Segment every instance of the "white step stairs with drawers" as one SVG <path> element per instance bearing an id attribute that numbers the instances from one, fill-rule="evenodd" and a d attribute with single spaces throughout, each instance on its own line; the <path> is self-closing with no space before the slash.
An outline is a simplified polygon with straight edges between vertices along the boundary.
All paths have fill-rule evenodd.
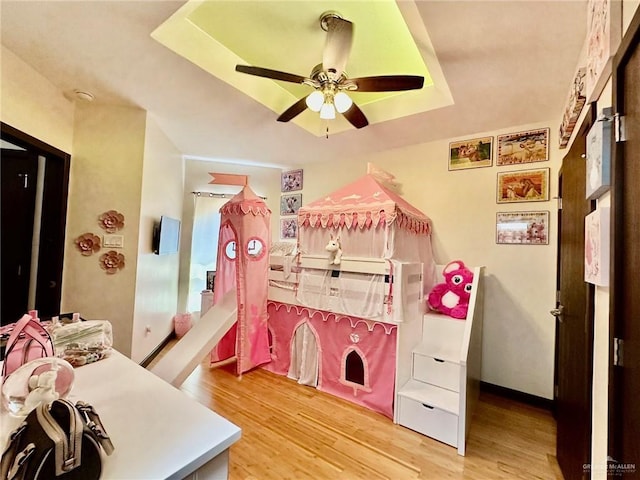
<path id="1" fill-rule="evenodd" d="M 423 318 L 422 340 L 412 351 L 412 362 L 411 379 L 398 390 L 396 423 L 457 448 L 458 455 L 465 455 L 466 440 L 473 412 L 478 399 L 482 356 L 483 290 L 483 267 L 472 268 L 474 275 L 473 288 L 466 320 L 456 319 L 443 314 L 432 312 L 426 313 Z"/>

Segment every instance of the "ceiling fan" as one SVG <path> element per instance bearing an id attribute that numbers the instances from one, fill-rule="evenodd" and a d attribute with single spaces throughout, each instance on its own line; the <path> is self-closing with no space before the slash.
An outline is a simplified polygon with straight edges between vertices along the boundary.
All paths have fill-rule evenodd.
<path id="1" fill-rule="evenodd" d="M 282 81 L 308 85 L 314 88 L 314 92 L 296 102 L 279 116 L 277 120 L 281 122 L 288 122 L 308 108 L 313 111 L 320 112 L 321 119 L 333 119 L 337 109 L 355 128 L 362 128 L 368 125 L 368 120 L 362 111 L 345 92 L 357 91 L 362 92 L 378 92 L 411 90 L 423 88 L 424 80 L 423 76 L 403 75 L 391 75 L 354 78 L 348 78 L 345 69 L 351 48 L 353 32 L 353 24 L 334 12 L 324 12 L 320 18 L 320 25 L 327 35 L 321 64 L 315 66 L 309 77 L 258 67 L 242 65 L 236 65 L 236 71 L 247 74 Z"/>

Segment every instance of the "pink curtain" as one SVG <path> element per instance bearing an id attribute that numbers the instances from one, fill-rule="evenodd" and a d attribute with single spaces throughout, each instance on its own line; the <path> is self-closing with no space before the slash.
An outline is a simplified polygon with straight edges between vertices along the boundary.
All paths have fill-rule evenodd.
<path id="1" fill-rule="evenodd" d="M 396 361 L 396 339 L 397 327 L 377 322 L 366 321 L 352 317 L 329 317 L 325 320 L 322 315 L 315 315 L 309 320 L 319 336 L 319 345 L 321 360 L 320 375 L 318 383 L 318 389 L 335 395 L 383 414 L 393 419 L 393 409 Z M 349 380 L 347 358 L 351 352 L 361 361 L 364 372 L 364 380 L 363 385 Z"/>
<path id="2" fill-rule="evenodd" d="M 302 322 L 307 322 L 317 337 L 318 363 L 318 383 L 317 388 L 373 410 L 392 418 L 395 382 L 397 326 L 295 306 L 273 302 L 268 302 L 269 326 L 272 333 L 272 362 L 263 367 L 277 374 L 287 375 L 292 361 L 291 350 L 295 330 Z M 363 371 L 362 384 L 350 376 L 348 357 L 361 363 Z"/>

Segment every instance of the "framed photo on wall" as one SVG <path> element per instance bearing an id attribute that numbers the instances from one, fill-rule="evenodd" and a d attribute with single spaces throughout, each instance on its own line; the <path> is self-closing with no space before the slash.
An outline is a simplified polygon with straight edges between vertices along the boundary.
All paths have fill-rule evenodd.
<path id="1" fill-rule="evenodd" d="M 298 227 L 297 222 L 297 217 L 293 217 L 291 218 L 285 218 L 280 220 L 280 235 L 281 239 L 293 239 L 297 238 L 297 231 Z"/>
<path id="2" fill-rule="evenodd" d="M 492 166 L 493 162 L 493 137 L 484 137 L 475 139 L 453 142 L 449 144 L 449 161 L 448 170 L 457 170 Z"/>
<path id="3" fill-rule="evenodd" d="M 300 207 L 302 203 L 302 194 L 293 194 L 289 195 L 285 195 L 281 196 L 280 205 L 280 215 L 283 216 L 289 215 L 293 215 L 297 214 Z"/>
<path id="4" fill-rule="evenodd" d="M 540 211 L 524 212 L 498 212 L 496 215 L 496 244 L 517 244 L 540 245 L 548 245 L 549 241 L 549 211 Z"/>
<path id="5" fill-rule="evenodd" d="M 545 161 L 549 160 L 549 128 L 544 128 L 519 132 L 510 134 L 500 135 L 497 138 L 498 147 L 496 163 L 497 166 L 522 164 Z"/>
<path id="6" fill-rule="evenodd" d="M 622 36 L 622 2 L 615 0 L 589 0 L 587 7 L 587 42 L 586 89 L 586 96 L 588 103 L 597 100 L 605 86 L 608 79 L 611 74 L 612 64 L 611 60 L 619 46 Z"/>
<path id="7" fill-rule="evenodd" d="M 585 85 L 586 67 L 580 67 L 577 71 L 574 77 L 565 106 L 563 118 L 559 130 L 559 148 L 566 148 L 570 139 L 580 114 L 586 102 L 585 91 Z"/>
<path id="8" fill-rule="evenodd" d="M 289 192 L 302 190 L 303 186 L 303 169 L 282 172 L 281 177 L 281 192 Z"/>
<path id="9" fill-rule="evenodd" d="M 600 286 L 609 286 L 609 281 L 610 227 L 610 210 L 606 207 L 600 207 L 585 217 L 585 281 Z"/>
<path id="10" fill-rule="evenodd" d="M 503 172 L 497 173 L 497 203 L 510 203 L 525 202 L 548 201 L 549 197 L 549 168 L 513 171 Z"/>
<path id="11" fill-rule="evenodd" d="M 214 291 L 214 285 L 216 272 L 214 271 L 206 271 L 206 290 Z"/>
<path id="12" fill-rule="evenodd" d="M 586 199 L 595 199 L 599 197 L 610 188 L 611 180 L 611 151 L 612 147 L 611 143 L 612 139 L 612 109 L 609 107 L 603 109 L 602 113 L 598 120 L 593 125 L 587 134 L 586 155 Z"/>

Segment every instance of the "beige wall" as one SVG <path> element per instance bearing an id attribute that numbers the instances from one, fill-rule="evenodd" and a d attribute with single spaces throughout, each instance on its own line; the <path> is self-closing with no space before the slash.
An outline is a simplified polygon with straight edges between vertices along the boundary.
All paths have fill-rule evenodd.
<path id="1" fill-rule="evenodd" d="M 78 104 L 75 115 L 74 136 L 70 177 L 69 200 L 66 231 L 65 261 L 63 276 L 62 311 L 79 311 L 84 318 L 98 318 L 110 320 L 113 325 L 114 347 L 126 355 L 131 355 L 131 349 L 137 262 L 146 113 L 142 110 L 124 107 L 112 107 L 89 104 Z M 125 268 L 112 275 L 106 274 L 99 264 L 99 256 L 108 250 L 104 248 L 92 256 L 84 257 L 75 249 L 74 239 L 87 231 L 102 236 L 105 232 L 98 225 L 98 215 L 109 210 L 116 210 L 125 216 L 125 227 L 116 233 L 124 236 L 124 248 L 114 250 L 125 255 Z"/>
<path id="2" fill-rule="evenodd" d="M 0 109 L 1 121 L 67 153 L 71 153 L 73 136 L 74 103 L 64 97 L 63 93 L 41 75 L 2 45 L 0 52 L 1 56 Z"/>
<path id="3" fill-rule="evenodd" d="M 138 263 L 135 287 L 135 305 L 131 357 L 134 361 L 141 362 L 172 332 L 173 326 L 172 319 L 177 312 L 179 255 L 175 254 L 159 256 L 152 253 L 153 224 L 159 221 L 162 214 L 179 220 L 182 215 L 184 164 L 180 153 L 161 130 L 151 116 L 147 115 L 142 183 L 138 248 Z"/>
<path id="4" fill-rule="evenodd" d="M 113 322 L 115 347 L 127 355 L 135 353 L 137 361 L 147 355 L 170 331 L 171 319 L 176 309 L 178 257 L 160 259 L 150 255 L 150 218 L 161 211 L 180 219 L 182 208 L 182 161 L 177 151 L 141 109 L 71 102 L 58 88 L 3 46 L 1 50 L 1 121 L 72 155 L 71 164 L 61 311 L 78 311 L 86 318 L 104 318 Z M 115 249 L 125 254 L 127 266 L 116 275 L 106 275 L 98 264 L 99 256 L 105 249 L 90 257 L 83 257 L 75 250 L 74 239 L 84 232 L 104 233 L 97 224 L 99 214 L 111 208 L 125 214 L 125 228 L 118 233 L 124 235 L 124 249 Z M 158 272 L 163 272 L 163 280 L 152 284 Z M 150 335 L 144 335 L 146 325 L 152 326 Z M 153 185 L 162 185 L 162 190 L 153 189 Z M 143 193 L 143 161 L 145 189 Z"/>

